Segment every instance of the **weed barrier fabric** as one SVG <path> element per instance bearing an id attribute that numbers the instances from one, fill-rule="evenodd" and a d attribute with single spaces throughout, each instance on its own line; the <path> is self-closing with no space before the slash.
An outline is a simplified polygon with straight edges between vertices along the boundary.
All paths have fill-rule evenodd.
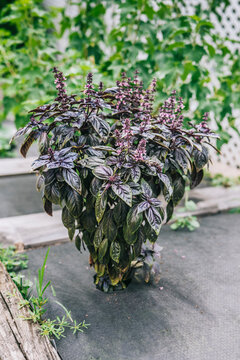
<path id="1" fill-rule="evenodd" d="M 57 295 L 55 299 L 49 292 L 50 299 L 47 316 L 53 318 L 62 314 L 62 309 L 53 301 L 58 300 L 70 310 L 73 318 L 79 322 L 84 319 L 92 325 L 83 334 L 73 335 L 67 330 L 67 337 L 55 342 L 63 360 L 216 360 L 240 360 L 240 354 L 240 242 L 239 233 L 240 214 L 221 214 L 200 219 L 201 227 L 193 233 L 185 231 L 172 232 L 167 226 L 162 229 L 158 243 L 164 247 L 162 261 L 162 277 L 158 286 L 141 283 L 132 282 L 126 290 L 108 294 L 96 290 L 92 277 L 94 272 L 89 269 L 87 251 L 80 254 L 72 243 L 51 247 L 46 270 L 46 280 L 52 280 Z M 29 268 L 24 273 L 32 278 L 42 264 L 46 248 L 29 251 Z"/>

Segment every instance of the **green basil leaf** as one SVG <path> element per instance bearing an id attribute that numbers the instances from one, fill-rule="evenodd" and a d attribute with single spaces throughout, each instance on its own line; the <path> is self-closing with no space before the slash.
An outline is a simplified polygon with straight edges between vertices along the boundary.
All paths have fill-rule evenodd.
<path id="1" fill-rule="evenodd" d="M 110 250 L 110 256 L 114 262 L 119 263 L 119 260 L 121 252 L 121 247 L 119 243 L 120 242 L 115 241 L 111 243 Z"/>
<path id="2" fill-rule="evenodd" d="M 68 210 L 66 206 L 62 209 L 62 220 L 63 224 L 67 229 L 74 228 L 75 226 L 75 220 L 74 218 Z"/>
<path id="3" fill-rule="evenodd" d="M 99 191 L 97 195 L 96 201 L 95 204 L 95 212 L 96 218 L 98 222 L 98 224 L 101 220 L 104 214 L 106 208 L 107 202 L 107 191 L 103 192 L 103 193 Z"/>
<path id="4" fill-rule="evenodd" d="M 102 263 L 103 259 L 103 258 L 105 255 L 107 251 L 108 247 L 108 240 L 106 237 L 100 244 L 98 250 L 98 258 L 100 263 Z"/>

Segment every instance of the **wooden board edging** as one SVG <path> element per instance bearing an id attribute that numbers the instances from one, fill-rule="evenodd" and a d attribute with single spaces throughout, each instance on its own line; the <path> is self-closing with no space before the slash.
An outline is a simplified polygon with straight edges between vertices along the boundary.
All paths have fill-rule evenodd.
<path id="1" fill-rule="evenodd" d="M 34 157 L 31 157 L 27 158 L 8 158 L 0 159 L 0 177 L 13 176 L 24 175 L 33 174 L 33 172 L 31 169 L 31 165 L 35 159 Z"/>
<path id="2" fill-rule="evenodd" d="M 28 320 L 24 320 L 23 318 L 29 317 L 29 311 L 27 307 L 23 307 L 19 310 L 19 303 L 23 298 L 2 263 L 0 261 L 0 343 L 0 360 L 61 360 L 61 358 L 46 336 L 44 337 L 39 334 L 39 325 Z"/>

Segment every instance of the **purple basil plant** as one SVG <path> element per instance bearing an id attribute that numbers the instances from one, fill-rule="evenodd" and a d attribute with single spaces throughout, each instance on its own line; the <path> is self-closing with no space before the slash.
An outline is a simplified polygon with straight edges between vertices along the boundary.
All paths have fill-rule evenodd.
<path id="1" fill-rule="evenodd" d="M 39 158 L 34 161 L 32 168 L 38 175 L 37 188 L 42 191 L 45 211 L 52 216 L 52 204 L 59 204 L 62 209 L 62 223 L 68 230 L 69 238 L 75 242 L 78 249 L 87 247 L 90 253 L 90 264 L 96 271 L 94 278 L 97 288 L 107 291 L 125 288 L 133 276 L 135 267 L 143 266 L 146 282 L 152 277 L 159 279 L 159 264 L 160 248 L 156 243 L 162 224 L 168 222 L 172 215 L 175 207 L 184 195 L 186 182 L 192 188 L 198 185 L 203 177 L 203 167 L 210 161 L 206 145 L 210 145 L 210 137 L 217 137 L 208 127 L 206 113 L 201 124 L 184 127 L 183 102 L 174 91 L 157 112 L 152 111 L 156 89 L 156 79 L 145 89 L 136 72 L 133 78 L 128 78 L 124 72 L 114 88 L 104 89 L 103 82 L 94 87 L 92 73 L 88 74 L 84 90 L 78 95 L 67 95 L 64 75 L 54 67 L 55 82 L 58 93 L 57 97 L 52 103 L 41 106 L 31 111 L 30 121 L 25 127 L 17 131 L 15 137 L 26 135 L 20 151 L 24 157 L 33 142 L 39 141 Z"/>

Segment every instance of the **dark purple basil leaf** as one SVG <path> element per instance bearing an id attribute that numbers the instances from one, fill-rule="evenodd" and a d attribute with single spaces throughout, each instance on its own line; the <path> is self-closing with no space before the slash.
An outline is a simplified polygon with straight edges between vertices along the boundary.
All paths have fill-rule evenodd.
<path id="1" fill-rule="evenodd" d="M 40 158 L 34 161 L 31 166 L 32 170 L 34 171 L 42 167 L 43 166 L 47 165 L 49 162 L 49 160 L 47 159 L 43 160 L 45 159 L 40 159 L 41 157 Z"/>
<path id="2" fill-rule="evenodd" d="M 42 105 L 30 111 L 29 112 L 29 113 L 34 112 L 40 112 L 40 113 L 44 112 L 50 108 L 50 105 L 49 104 L 46 104 Z"/>
<path id="3" fill-rule="evenodd" d="M 75 161 L 78 155 L 77 154 L 72 152 L 65 155 L 61 154 L 62 149 L 61 151 L 57 152 L 57 150 L 54 154 L 54 159 L 56 160 L 52 160 L 49 164 L 48 162 L 47 167 L 48 169 L 61 168 L 65 168 L 69 169 L 74 167 L 74 159 Z"/>
<path id="4" fill-rule="evenodd" d="M 152 243 L 156 242 L 158 235 L 152 228 L 149 224 L 148 222 L 148 220 L 144 226 L 145 238 L 145 239 L 149 240 Z"/>
<path id="5" fill-rule="evenodd" d="M 102 99 L 100 99 L 99 102 L 100 106 L 103 108 L 111 109 L 113 107 L 111 105 L 107 103 Z"/>
<path id="6" fill-rule="evenodd" d="M 57 172 L 55 171 L 57 170 L 47 170 L 49 171 L 45 171 L 43 174 L 43 175 L 45 179 L 45 185 L 50 184 L 54 181 L 55 181 Z"/>
<path id="7" fill-rule="evenodd" d="M 83 179 L 86 179 L 89 173 L 89 171 L 85 168 L 81 169 L 79 169 L 79 173 L 82 175 Z"/>
<path id="8" fill-rule="evenodd" d="M 39 139 L 39 150 L 40 154 L 45 153 L 46 153 L 48 148 L 49 148 L 49 138 L 47 132 L 43 131 L 44 132 L 41 132 Z"/>
<path id="9" fill-rule="evenodd" d="M 105 163 L 104 160 L 95 156 L 91 156 L 79 161 L 80 164 L 84 167 L 91 168 L 89 169 L 94 169 L 99 166 L 104 166 Z"/>
<path id="10" fill-rule="evenodd" d="M 47 167 L 49 170 L 52 169 L 58 169 L 60 166 L 60 162 L 59 161 L 55 162 L 51 161 L 53 162 L 48 161 L 47 163 Z"/>
<path id="11" fill-rule="evenodd" d="M 45 212 L 50 216 L 52 216 L 52 202 L 48 200 L 44 195 L 43 197 L 43 203 Z"/>
<path id="12" fill-rule="evenodd" d="M 202 146 L 202 151 L 199 151 L 195 149 L 194 148 L 193 155 L 195 163 L 196 169 L 199 170 L 203 169 L 203 168 L 207 163 L 209 159 L 208 150 L 206 147 Z"/>
<path id="13" fill-rule="evenodd" d="M 44 192 L 45 197 L 50 201 L 55 204 L 60 204 L 61 202 L 61 197 L 58 184 L 56 181 L 49 184 L 45 185 Z"/>
<path id="14" fill-rule="evenodd" d="M 167 219 L 166 217 L 166 224 L 172 217 L 174 209 L 174 205 L 172 200 L 171 199 L 167 205 L 166 210 Z"/>
<path id="15" fill-rule="evenodd" d="M 142 245 L 146 239 L 145 234 L 143 228 L 144 227 L 140 227 L 139 231 L 138 232 L 138 237 L 136 241 L 133 246 L 134 252 L 134 257 L 136 258 L 140 255 L 141 251 Z"/>
<path id="16" fill-rule="evenodd" d="M 117 157 L 111 156 L 106 159 L 106 164 L 109 165 L 116 165 L 118 163 L 119 159 Z"/>
<path id="17" fill-rule="evenodd" d="M 194 136 L 206 137 L 219 138 L 219 135 L 214 133 L 210 133 L 212 132 L 208 133 L 196 132 L 195 131 Z"/>
<path id="18" fill-rule="evenodd" d="M 95 216 L 94 211 L 90 212 L 88 212 L 84 211 L 83 215 L 81 217 L 81 222 L 83 226 L 83 228 L 89 232 L 89 233 L 93 233 L 96 229 L 96 225 L 97 225 Z"/>
<path id="19" fill-rule="evenodd" d="M 146 169 L 146 173 L 151 176 L 156 176 L 157 174 L 157 170 L 155 166 L 147 166 Z"/>
<path id="20" fill-rule="evenodd" d="M 67 148 L 62 149 L 59 151 L 55 151 L 54 155 L 59 157 L 60 158 L 69 153 L 70 153 L 71 149 L 71 147 L 67 147 Z M 71 153 L 73 154 L 77 155 L 75 153 Z"/>
<path id="21" fill-rule="evenodd" d="M 103 151 L 112 152 L 116 154 L 116 152 L 112 147 L 108 146 L 99 145 L 97 146 L 92 147 L 94 148 L 94 149 Z"/>
<path id="22" fill-rule="evenodd" d="M 79 137 L 78 135 L 77 142 L 77 146 L 82 146 L 86 144 L 86 136 L 84 135 L 80 135 Z"/>
<path id="23" fill-rule="evenodd" d="M 162 203 L 161 201 L 155 198 L 150 198 L 149 201 L 153 207 L 154 206 L 156 208 L 160 207 Z"/>
<path id="24" fill-rule="evenodd" d="M 54 114 L 55 116 L 54 111 L 47 111 L 38 119 L 42 122 L 54 116 Z"/>
<path id="25" fill-rule="evenodd" d="M 64 162 L 72 162 L 76 160 L 78 156 L 78 154 L 73 152 L 71 152 L 61 157 L 59 157 L 60 160 L 64 160 Z"/>
<path id="26" fill-rule="evenodd" d="M 10 141 L 11 144 L 13 140 L 19 137 L 25 135 L 29 130 L 30 132 L 30 126 L 28 123 L 28 125 L 22 128 L 17 130 L 17 131 L 13 136 Z"/>
<path id="27" fill-rule="evenodd" d="M 132 179 L 136 184 L 140 179 L 141 175 L 141 171 L 139 167 L 137 166 L 135 166 L 131 168 L 131 175 Z"/>
<path id="28" fill-rule="evenodd" d="M 81 216 L 83 207 L 83 199 L 81 195 L 76 191 L 69 186 L 65 186 L 64 191 L 64 199 L 68 210 L 71 214 L 74 217 L 78 218 Z"/>
<path id="29" fill-rule="evenodd" d="M 181 200 L 184 195 L 185 191 L 185 180 L 179 175 L 173 182 L 173 195 L 172 195 L 174 206 L 176 206 L 180 200 Z"/>
<path id="30" fill-rule="evenodd" d="M 109 94 L 114 95 L 118 93 L 119 89 L 116 85 L 115 87 L 108 88 L 104 90 L 104 94 Z"/>
<path id="31" fill-rule="evenodd" d="M 148 222 L 151 227 L 155 232 L 158 235 L 160 231 L 162 222 L 162 219 L 158 210 L 153 207 L 151 207 L 145 211 L 145 215 Z"/>
<path id="32" fill-rule="evenodd" d="M 141 187 L 143 195 L 147 198 L 148 198 L 152 197 L 152 190 L 149 184 L 143 179 L 141 179 Z"/>
<path id="33" fill-rule="evenodd" d="M 109 125 L 105 120 L 101 119 L 100 121 L 100 125 L 98 133 L 99 133 L 100 137 L 105 138 L 107 138 L 109 135 L 110 131 L 110 127 Z"/>
<path id="34" fill-rule="evenodd" d="M 204 174 L 203 170 L 198 171 L 198 172 L 195 170 L 196 171 L 192 173 L 191 178 L 190 188 L 192 189 L 196 187 L 198 185 L 199 185 L 203 178 Z"/>
<path id="35" fill-rule="evenodd" d="M 146 131 L 148 132 L 144 132 L 142 135 L 144 138 L 149 139 L 154 139 L 156 135 L 156 134 L 150 131 Z"/>
<path id="36" fill-rule="evenodd" d="M 74 218 L 68 210 L 66 206 L 62 209 L 62 221 L 64 226 L 68 229 L 75 228 L 75 220 Z"/>
<path id="37" fill-rule="evenodd" d="M 107 180 L 113 175 L 113 171 L 110 167 L 106 166 L 98 166 L 93 170 L 93 174 L 98 178 L 103 180 Z"/>
<path id="38" fill-rule="evenodd" d="M 142 202 L 137 205 L 137 209 L 138 213 L 141 213 L 148 209 L 150 207 L 150 203 L 148 201 L 144 201 Z"/>
<path id="39" fill-rule="evenodd" d="M 68 134 L 73 132 L 75 129 L 71 127 L 64 124 L 64 125 L 61 124 L 52 129 L 53 136 L 51 140 L 52 140 L 53 143 L 58 143 L 56 144 L 60 145 L 64 142 L 66 137 L 68 137 Z M 71 149 L 71 147 L 67 146 L 69 147 L 65 147 L 66 151 L 70 151 Z"/>
<path id="40" fill-rule="evenodd" d="M 95 146 L 99 145 L 99 136 L 93 133 L 94 134 L 89 134 L 85 136 L 86 138 L 86 145 L 93 146 Z"/>
<path id="41" fill-rule="evenodd" d="M 79 113 L 77 109 L 77 111 L 74 111 L 70 110 L 65 112 L 61 115 L 63 115 L 67 118 L 74 118 L 78 117 Z"/>
<path id="42" fill-rule="evenodd" d="M 95 214 L 98 224 L 101 221 L 105 211 L 107 203 L 107 191 L 103 192 L 101 192 L 99 191 L 96 198 L 95 207 Z"/>
<path id="43" fill-rule="evenodd" d="M 56 169 L 62 166 L 59 165 L 61 165 L 60 161 L 51 161 L 53 162 L 48 162 L 47 167 L 49 169 Z M 68 167 L 71 168 L 71 166 Z"/>
<path id="44" fill-rule="evenodd" d="M 75 133 L 75 129 L 73 127 L 73 130 L 72 128 L 64 138 L 62 142 L 61 140 L 61 148 L 62 148 L 73 138 Z"/>
<path id="45" fill-rule="evenodd" d="M 169 157 L 169 159 L 168 159 L 170 163 L 170 167 L 174 169 L 173 170 L 175 173 L 177 169 L 178 171 L 178 172 L 182 173 L 182 169 L 179 165 L 173 158 L 174 157 Z M 165 172 L 167 169 L 168 168 L 165 168 Z"/>
<path id="46" fill-rule="evenodd" d="M 76 130 L 80 130 L 84 122 L 84 120 L 81 122 L 76 122 L 72 123 L 73 128 Z"/>
<path id="47" fill-rule="evenodd" d="M 127 184 L 131 187 L 132 193 L 133 196 L 141 194 L 142 189 L 141 188 L 140 184 L 132 182 L 130 182 Z"/>
<path id="48" fill-rule="evenodd" d="M 104 120 L 102 119 L 98 116 L 94 114 L 88 120 L 94 129 L 99 135 L 101 137 L 106 137 L 109 135 L 110 131 L 110 127 L 108 123 Z"/>
<path id="49" fill-rule="evenodd" d="M 81 194 L 82 188 L 81 180 L 79 176 L 75 170 L 71 169 L 64 168 L 62 171 L 63 179 L 64 177 L 65 182 L 69 185 L 80 194 Z"/>
<path id="50" fill-rule="evenodd" d="M 129 185 L 119 184 L 112 184 L 112 186 L 111 186 L 114 193 L 124 201 L 127 205 L 131 207 L 132 205 L 132 191 Z"/>
<path id="51" fill-rule="evenodd" d="M 45 181 L 44 176 L 42 175 L 38 175 L 36 182 L 36 187 L 37 191 L 41 191 L 42 187 L 43 188 Z"/>
<path id="52" fill-rule="evenodd" d="M 77 121 L 78 125 L 81 127 L 84 122 L 85 122 L 86 118 L 86 113 L 84 112 L 78 112 L 77 118 L 74 120 Z"/>
<path id="53" fill-rule="evenodd" d="M 85 150 L 86 152 L 86 154 L 90 156 L 94 156 L 100 158 L 104 158 L 104 155 L 102 151 L 99 151 L 91 147 L 89 147 Z"/>
<path id="54" fill-rule="evenodd" d="M 90 185 L 90 191 L 93 196 L 96 197 L 102 186 L 103 182 L 99 179 L 95 177 L 94 177 Z"/>
<path id="55" fill-rule="evenodd" d="M 30 133 L 26 138 L 21 146 L 20 151 L 23 157 L 26 157 L 27 153 L 29 149 L 33 143 L 38 137 L 42 133 L 38 132 L 40 131 L 34 130 L 30 132 Z"/>
<path id="56" fill-rule="evenodd" d="M 164 191 L 164 196 L 167 202 L 168 200 L 169 202 L 170 197 L 172 196 L 173 190 L 169 177 L 165 174 L 159 173 L 158 176 L 161 182 L 164 184 L 166 191 Z"/>
<path id="57" fill-rule="evenodd" d="M 183 149 L 175 149 L 174 156 L 173 154 L 174 159 L 179 166 L 184 170 L 188 168 L 188 160 L 186 154 L 181 150 Z"/>

